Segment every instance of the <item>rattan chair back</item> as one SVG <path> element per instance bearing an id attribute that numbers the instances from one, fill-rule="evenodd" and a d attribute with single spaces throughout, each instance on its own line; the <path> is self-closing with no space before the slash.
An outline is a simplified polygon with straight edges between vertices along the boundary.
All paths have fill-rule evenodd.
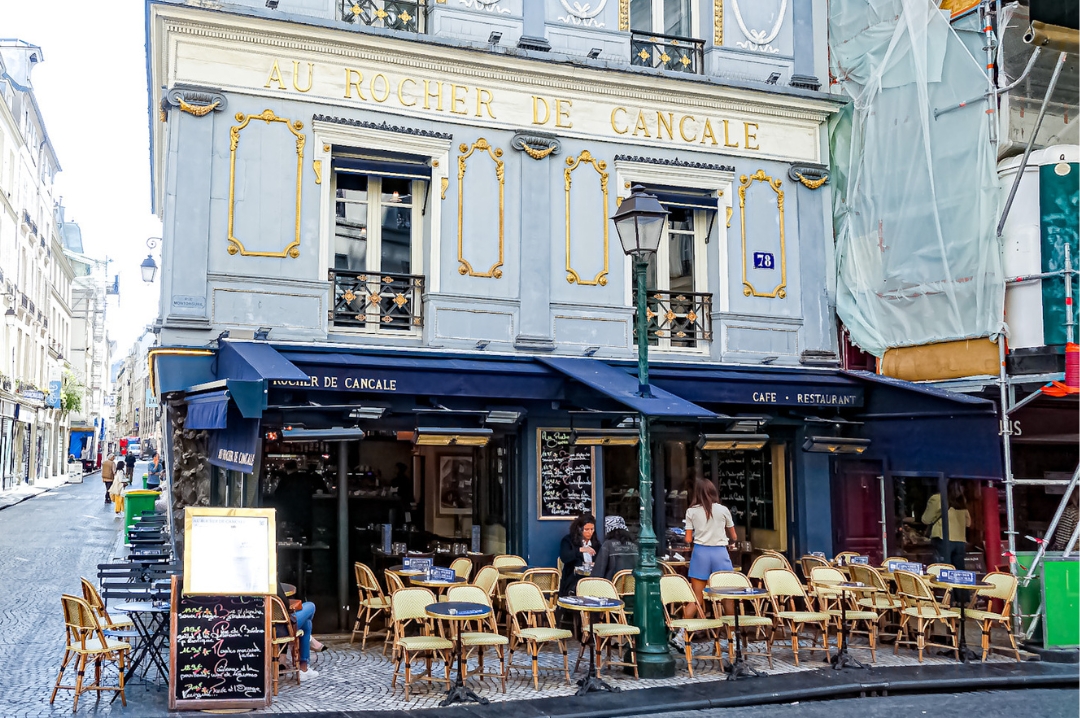
<path id="1" fill-rule="evenodd" d="M 762 555 L 754 560 L 748 573 L 748 578 L 762 580 L 767 571 L 776 569 L 789 570 L 786 562 L 774 555 Z"/>
<path id="2" fill-rule="evenodd" d="M 492 564 L 496 569 L 507 567 L 527 566 L 527 562 L 519 556 L 506 554 L 494 556 Z"/>
<path id="3" fill-rule="evenodd" d="M 498 569 L 489 565 L 481 568 L 477 573 L 473 581 L 473 585 L 481 588 L 490 597 L 494 596 L 497 586 L 499 575 Z"/>
<path id="4" fill-rule="evenodd" d="M 472 561 L 466 557 L 459 557 L 453 560 L 450 567 L 454 571 L 456 576 L 467 582 L 470 578 L 473 566 Z"/>
<path id="5" fill-rule="evenodd" d="M 749 578 L 745 575 L 739 572 L 733 571 L 718 571 L 711 574 L 708 582 L 708 586 L 714 588 L 732 588 L 741 589 L 750 588 L 751 584 Z"/>

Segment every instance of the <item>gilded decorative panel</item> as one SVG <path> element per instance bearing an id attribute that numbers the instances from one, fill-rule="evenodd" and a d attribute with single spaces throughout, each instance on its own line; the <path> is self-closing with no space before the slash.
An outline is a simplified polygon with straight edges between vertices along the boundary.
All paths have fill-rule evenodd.
<path id="1" fill-rule="evenodd" d="M 502 149 L 492 147 L 485 138 L 480 138 L 471 146 L 463 143 L 459 146 L 458 169 L 458 213 L 457 217 L 459 274 L 475 277 L 499 278 L 503 276 L 502 268 L 504 261 L 504 228 L 505 206 L 504 202 L 505 170 Z M 464 206 L 464 180 L 467 160 L 479 149 L 482 155 L 486 153 L 494 163 L 496 177 L 498 184 L 498 261 L 490 267 L 487 272 L 477 272 L 464 257 L 464 237 L 463 228 Z M 443 197 L 445 197 L 445 188 L 443 188 Z"/>
<path id="2" fill-rule="evenodd" d="M 742 279 L 744 296 L 750 296 L 782 299 L 786 297 L 786 261 L 784 207 L 784 192 L 780 188 L 783 181 L 778 178 L 774 179 L 766 174 L 763 168 L 751 175 L 741 175 L 738 191 L 739 201 L 742 259 Z M 760 291 L 748 280 L 747 265 L 748 255 L 746 233 L 746 198 L 747 190 L 756 181 L 764 182 L 774 191 L 779 218 L 779 244 L 781 280 L 770 292 Z"/>
<path id="3" fill-rule="evenodd" d="M 564 171 L 565 187 L 565 242 L 567 281 L 572 284 L 595 286 L 606 286 L 608 281 L 609 263 L 609 233 L 607 212 L 608 202 L 608 175 L 606 171 L 607 163 L 593 157 L 587 149 L 576 157 L 571 156 L 566 159 L 567 166 Z M 572 175 L 574 171 L 585 166 L 591 166 L 599 177 L 599 181 L 602 197 L 602 204 L 600 212 L 603 225 L 602 231 L 603 243 L 603 269 L 590 280 L 582 278 L 572 266 L 571 253 L 571 197 Z"/>
<path id="4" fill-rule="evenodd" d="M 234 119 L 241 124 L 230 127 L 230 160 L 228 222 L 228 252 L 233 255 L 282 258 L 289 257 L 295 258 L 299 256 L 299 248 L 301 241 L 301 206 L 304 150 L 306 137 L 301 131 L 304 123 L 276 116 L 272 110 L 267 109 L 259 114 L 253 115 L 237 112 Z M 246 129 L 252 120 L 263 120 L 268 126 L 272 123 L 283 123 L 295 138 L 297 161 L 295 192 L 295 227 L 293 240 L 280 251 L 276 252 L 248 250 L 242 242 L 234 234 L 236 159 L 242 131 Z"/>
<path id="5" fill-rule="evenodd" d="M 630 0 L 619 0 L 619 30 L 625 32 L 630 30 L 630 25 L 629 10 Z"/>
<path id="6" fill-rule="evenodd" d="M 714 0 L 714 45 L 719 47 L 723 46 L 724 36 L 724 7 L 723 9 L 724 0 Z"/>

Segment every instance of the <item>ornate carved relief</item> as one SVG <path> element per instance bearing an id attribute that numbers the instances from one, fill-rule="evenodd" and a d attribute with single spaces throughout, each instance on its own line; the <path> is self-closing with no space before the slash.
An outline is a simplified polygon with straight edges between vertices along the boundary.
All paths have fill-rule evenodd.
<path id="1" fill-rule="evenodd" d="M 751 176 L 741 175 L 739 189 L 738 187 L 742 246 L 742 279 L 744 296 L 750 296 L 782 299 L 786 297 L 786 261 L 784 207 L 784 192 L 780 189 L 782 182 L 780 178 L 774 179 L 765 174 L 764 169 L 760 169 Z M 771 292 L 759 292 L 748 279 L 747 272 L 746 213 L 745 209 L 747 189 L 756 181 L 765 182 L 776 193 L 776 202 L 779 215 L 779 239 L 781 279 Z"/>
<path id="2" fill-rule="evenodd" d="M 299 256 L 301 217 L 301 204 L 304 148 L 307 137 L 302 133 L 303 123 L 276 116 L 272 110 L 266 109 L 261 114 L 251 115 L 237 112 L 234 119 L 241 124 L 230 127 L 230 162 L 228 218 L 228 252 L 233 255 L 283 258 L 288 256 L 294 258 Z M 283 249 L 277 252 L 253 251 L 246 249 L 244 245 L 234 234 L 235 187 L 236 159 L 241 133 L 252 120 L 263 120 L 268 126 L 272 123 L 283 123 L 295 139 L 297 159 L 295 203 L 295 232 L 293 240 Z"/>
<path id="3" fill-rule="evenodd" d="M 723 6 L 724 0 L 714 0 L 714 45 L 718 47 L 723 46 L 724 36 L 724 10 Z"/>
<path id="4" fill-rule="evenodd" d="M 458 214 L 457 218 L 458 236 L 458 270 L 461 275 L 500 279 L 503 275 L 501 268 L 504 262 L 504 216 L 505 212 L 504 197 L 505 174 L 504 161 L 500 158 L 504 155 L 502 148 L 493 148 L 485 138 L 479 138 L 471 147 L 463 142 L 459 147 L 458 168 Z M 495 164 L 495 172 L 499 188 L 498 207 L 499 214 L 498 229 L 498 261 L 486 272 L 477 272 L 464 257 L 463 243 L 464 191 L 464 178 L 466 170 L 466 163 L 476 150 L 486 153 Z M 443 197 L 445 197 L 445 187 L 443 187 Z"/>
<path id="5" fill-rule="evenodd" d="M 788 177 L 793 181 L 798 181 L 809 189 L 816 190 L 825 184 L 829 178 L 829 174 L 826 167 L 817 165 L 794 165 L 788 168 Z"/>
<path id="6" fill-rule="evenodd" d="M 315 174 L 315 183 L 321 185 L 322 181 L 322 160 L 317 159 L 312 161 L 313 170 Z"/>
<path id="7" fill-rule="evenodd" d="M 606 170 L 607 162 L 595 159 L 587 149 L 577 157 L 570 156 L 566 160 L 567 167 L 564 171 L 565 187 L 565 202 L 566 270 L 568 283 L 591 286 L 606 286 L 608 281 L 609 263 L 609 233 L 607 213 L 608 201 L 608 174 Z M 590 280 L 582 279 L 578 272 L 572 268 L 571 253 L 571 197 L 572 173 L 583 165 L 591 165 L 599 177 L 602 199 L 601 215 L 603 224 L 603 269 Z"/>
<path id="8" fill-rule="evenodd" d="M 560 0 L 561 4 L 567 13 L 567 15 L 556 18 L 561 22 L 579 26 L 600 28 L 604 28 L 605 24 L 597 19 L 606 6 L 607 0 L 598 0 L 596 7 L 592 7 L 593 2 L 584 2 Z"/>
<path id="9" fill-rule="evenodd" d="M 464 7 L 470 9 L 482 10 L 493 13 L 504 14 L 512 14 L 510 9 L 499 6 L 500 0 L 459 0 L 459 4 Z"/>
<path id="10" fill-rule="evenodd" d="M 223 111 L 227 106 L 227 101 L 224 95 L 216 91 L 192 87 L 174 87 L 167 92 L 162 102 L 162 111 L 166 110 L 170 107 L 175 107 L 195 117 L 202 117 L 214 111 Z"/>
<path id="11" fill-rule="evenodd" d="M 630 0 L 619 0 L 619 30 L 626 32 L 630 31 L 629 8 Z"/>
<path id="12" fill-rule="evenodd" d="M 739 0 L 729 0 L 737 23 L 740 30 L 746 39 L 745 41 L 738 41 L 734 44 L 739 48 L 771 54 L 776 54 L 780 52 L 778 48 L 774 48 L 770 43 L 777 37 L 785 19 L 787 0 L 779 0 L 779 8 L 776 20 L 772 28 L 765 30 L 750 29 L 745 25 L 740 9 Z M 759 3 L 763 0 L 755 0 Z"/>
<path id="13" fill-rule="evenodd" d="M 518 133 L 511 139 L 511 147 L 523 152 L 535 160 L 541 160 L 552 154 L 558 154 L 561 148 L 560 142 L 553 137 L 543 135 Z"/>

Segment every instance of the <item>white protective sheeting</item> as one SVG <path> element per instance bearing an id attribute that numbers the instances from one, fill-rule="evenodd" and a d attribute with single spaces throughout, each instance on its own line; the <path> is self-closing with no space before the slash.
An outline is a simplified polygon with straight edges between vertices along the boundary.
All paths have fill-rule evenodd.
<path id="1" fill-rule="evenodd" d="M 830 129 L 833 169 L 837 270 L 837 311 L 858 347 L 880 357 L 889 348 L 996 335 L 1003 327 L 1003 281 L 999 245 L 994 232 L 998 205 L 994 150 L 989 142 L 988 102 L 977 102 L 935 118 L 933 112 L 973 98 L 988 88 L 984 71 L 950 26 L 947 16 L 929 0 L 831 0 L 830 5 L 831 74 L 852 102 L 833 118 Z"/>

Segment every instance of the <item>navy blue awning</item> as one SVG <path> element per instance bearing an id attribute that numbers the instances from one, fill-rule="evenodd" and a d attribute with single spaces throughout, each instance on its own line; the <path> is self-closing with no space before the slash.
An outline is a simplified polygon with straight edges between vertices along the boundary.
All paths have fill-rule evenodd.
<path id="1" fill-rule="evenodd" d="M 188 405 L 187 417 L 185 421 L 185 428 L 196 430 L 213 430 L 224 429 L 227 424 L 227 416 L 229 401 L 229 393 L 226 389 L 186 397 L 185 400 Z"/>
<path id="2" fill-rule="evenodd" d="M 224 340 L 219 348 L 217 375 L 219 379 L 252 381 L 273 380 L 305 380 L 307 376 L 269 344 L 255 342 L 233 341 Z"/>
<path id="3" fill-rule="evenodd" d="M 716 414 L 657 387 L 651 387 L 652 397 L 643 397 L 638 394 L 639 386 L 637 378 L 622 370 L 595 359 L 580 357 L 540 357 L 539 361 L 578 381 L 644 416 L 679 418 L 717 418 Z"/>
<path id="4" fill-rule="evenodd" d="M 656 196 L 662 205 L 716 211 L 718 207 L 717 198 L 714 190 L 694 189 L 653 185 L 645 187 L 647 192 Z"/>
<path id="5" fill-rule="evenodd" d="M 228 414 L 228 425 L 220 430 L 210 432 L 208 441 L 209 461 L 212 465 L 245 473 L 252 473 L 258 452 L 258 445 L 261 423 L 259 419 L 242 418 L 237 409 L 233 408 Z"/>
<path id="6" fill-rule="evenodd" d="M 764 407 L 773 406 L 833 407 L 838 408 L 863 406 L 864 397 L 863 383 L 853 378 L 843 376 L 834 371 L 782 368 L 698 367 L 661 365 L 650 367 L 650 382 L 680 396 L 691 396 L 699 403 L 734 404 L 751 404 Z"/>
<path id="7" fill-rule="evenodd" d="M 447 396 L 484 398 L 557 400 L 561 398 L 565 379 L 561 374 L 531 360 L 458 358 L 454 356 L 404 357 L 400 352 L 369 352 L 361 353 L 294 351 L 282 348 L 282 356 L 307 372 L 303 380 L 280 380 L 270 382 L 271 389 L 300 389 L 404 395 Z"/>
<path id="8" fill-rule="evenodd" d="M 381 159 L 361 157 L 335 157 L 332 162 L 333 171 L 355 174 L 383 176 L 430 181 L 431 175 L 431 167 L 424 164 L 401 161 L 390 161 Z"/>

